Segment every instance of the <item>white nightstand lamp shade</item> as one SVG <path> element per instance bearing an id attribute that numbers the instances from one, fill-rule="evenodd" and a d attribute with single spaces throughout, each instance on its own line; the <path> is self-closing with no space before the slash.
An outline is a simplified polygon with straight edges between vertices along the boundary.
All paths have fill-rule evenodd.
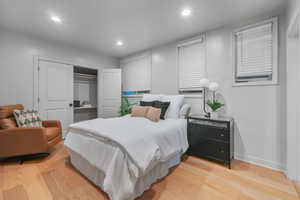
<path id="1" fill-rule="evenodd" d="M 204 78 L 200 80 L 200 87 L 208 88 L 209 87 L 210 81 L 208 79 Z"/>
<path id="2" fill-rule="evenodd" d="M 209 87 L 209 90 L 214 92 L 218 90 L 219 86 L 219 84 L 215 82 L 211 82 L 208 87 Z"/>

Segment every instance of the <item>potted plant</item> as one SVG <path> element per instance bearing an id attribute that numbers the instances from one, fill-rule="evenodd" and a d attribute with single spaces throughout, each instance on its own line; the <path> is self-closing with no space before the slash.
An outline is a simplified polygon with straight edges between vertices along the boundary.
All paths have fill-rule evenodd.
<path id="1" fill-rule="evenodd" d="M 220 103 L 218 100 L 213 99 L 213 101 L 210 101 L 210 99 L 207 103 L 207 104 L 210 108 L 212 111 L 211 116 L 210 114 L 211 118 L 218 118 L 218 112 L 217 112 L 220 108 L 224 106 L 225 104 Z"/>
<path id="2" fill-rule="evenodd" d="M 129 103 L 129 101 L 127 97 L 123 97 L 122 100 L 122 102 L 120 108 L 120 112 L 119 112 L 121 116 L 127 115 L 131 113 L 132 106 L 136 105 L 134 104 Z"/>

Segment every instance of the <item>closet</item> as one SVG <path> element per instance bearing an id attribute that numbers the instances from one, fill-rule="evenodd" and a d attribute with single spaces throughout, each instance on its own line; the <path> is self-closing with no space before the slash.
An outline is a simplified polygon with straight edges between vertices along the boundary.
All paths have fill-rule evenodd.
<path id="1" fill-rule="evenodd" d="M 93 119 L 98 117 L 105 118 L 116 117 L 120 116 L 119 112 L 121 103 L 121 70 L 117 68 L 107 68 L 96 66 L 88 68 L 71 63 L 39 57 L 35 57 L 34 74 L 34 109 L 39 111 L 40 115 L 43 120 L 60 120 L 63 128 L 63 132 L 67 131 L 70 124 L 81 121 Z"/>
<path id="2" fill-rule="evenodd" d="M 77 122 L 92 119 L 97 118 L 98 100 L 97 90 L 98 71 L 96 70 L 83 67 L 79 66 L 74 66 L 73 70 L 74 72 L 74 80 L 73 89 L 74 101 L 73 105 L 74 111 L 74 122 Z"/>

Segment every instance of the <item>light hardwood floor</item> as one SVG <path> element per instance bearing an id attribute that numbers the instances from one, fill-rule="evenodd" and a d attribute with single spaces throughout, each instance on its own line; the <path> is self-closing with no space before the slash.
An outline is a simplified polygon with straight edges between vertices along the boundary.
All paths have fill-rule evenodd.
<path id="1" fill-rule="evenodd" d="M 223 166 L 209 161 L 193 157 L 190 157 L 172 170 L 168 176 L 152 186 L 139 200 L 224 200 L 240 200 L 244 199 L 248 200 L 252 199 L 275 200 L 279 199 L 294 200 L 298 199 L 297 194 L 292 182 L 290 181 L 280 172 L 268 169 L 239 161 L 234 161 L 232 169 L 230 170 Z M 6 163 L 0 165 L 0 200 L 48 200 L 52 199 L 57 200 L 102 200 L 107 199 L 107 195 L 82 176 L 79 172 L 74 169 L 70 163 L 67 150 L 62 143 L 55 148 L 50 156 L 43 159 L 32 161 L 28 161 L 21 165 L 17 163 Z"/>

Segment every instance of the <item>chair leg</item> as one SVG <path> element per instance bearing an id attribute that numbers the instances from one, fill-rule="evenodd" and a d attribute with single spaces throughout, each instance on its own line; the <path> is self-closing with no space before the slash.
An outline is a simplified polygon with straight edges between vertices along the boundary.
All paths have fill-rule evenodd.
<path id="1" fill-rule="evenodd" d="M 20 161 L 20 164 L 22 164 L 26 161 L 32 160 L 40 158 L 46 157 L 51 153 L 38 153 L 40 154 L 35 154 L 22 157 Z"/>
<path id="2" fill-rule="evenodd" d="M 18 162 L 22 165 L 25 161 L 32 160 L 40 158 L 46 157 L 51 153 L 37 153 L 39 154 L 26 155 L 13 157 L 1 159 L 0 162 Z"/>

